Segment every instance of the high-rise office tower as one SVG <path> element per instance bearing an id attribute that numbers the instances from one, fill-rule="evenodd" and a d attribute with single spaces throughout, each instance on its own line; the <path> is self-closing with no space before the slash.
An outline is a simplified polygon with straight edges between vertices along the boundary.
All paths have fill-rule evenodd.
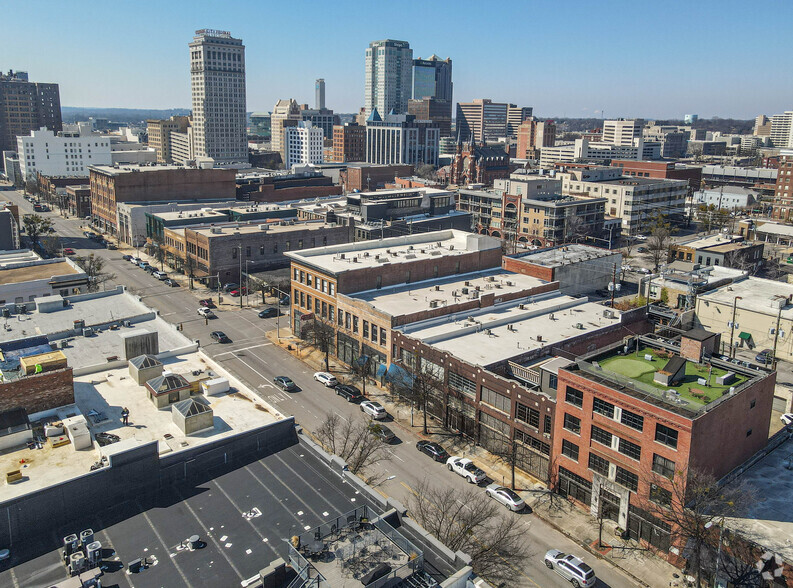
<path id="1" fill-rule="evenodd" d="M 793 148 L 793 111 L 786 111 L 783 113 L 771 116 L 771 125 L 770 136 L 773 146 L 779 148 Z"/>
<path id="2" fill-rule="evenodd" d="M 412 98 L 418 100 L 427 97 L 435 98 L 452 102 L 453 87 L 452 78 L 452 62 L 450 58 L 442 60 L 433 54 L 427 59 L 420 58 L 413 60 L 413 79 Z"/>
<path id="3" fill-rule="evenodd" d="M 190 52 L 193 117 L 192 121 L 195 157 L 210 157 L 219 163 L 248 162 L 246 122 L 245 49 L 240 39 L 233 38 L 229 32 L 209 29 L 197 30 L 193 41 L 189 44 Z"/>
<path id="4" fill-rule="evenodd" d="M 515 137 L 521 123 L 532 116 L 533 107 L 518 107 L 514 104 L 496 103 L 489 99 L 476 99 L 471 103 L 457 103 L 456 120 L 458 135 L 462 140 L 479 142 L 497 139 L 503 137 Z"/>
<path id="5" fill-rule="evenodd" d="M 7 75 L 0 73 L 0 151 L 17 151 L 17 136 L 29 136 L 31 131 L 38 130 L 43 127 L 56 133 L 62 130 L 61 110 L 58 84 L 29 82 L 27 72 L 19 72 L 9 71 Z"/>
<path id="6" fill-rule="evenodd" d="M 413 55 L 408 42 L 393 40 L 373 41 L 366 50 L 365 59 L 366 74 L 365 79 L 365 113 L 367 118 L 375 108 L 381 113 L 386 114 L 392 111 L 399 114 L 406 113 L 412 90 L 412 75 Z"/>
<path id="7" fill-rule="evenodd" d="M 297 125 L 302 119 L 300 109 L 296 101 L 292 99 L 286 100 L 279 100 L 274 107 L 270 117 L 271 139 L 271 150 L 281 154 L 282 161 L 286 162 L 286 155 L 284 137 L 284 132 L 286 128 Z"/>
<path id="8" fill-rule="evenodd" d="M 315 83 L 315 110 L 321 110 L 325 109 L 325 79 L 317 79 Z"/>
<path id="9" fill-rule="evenodd" d="M 604 120 L 603 125 L 602 141 L 606 143 L 621 146 L 634 146 L 634 140 L 642 138 L 642 130 L 644 126 L 644 119 L 625 119 L 621 118 L 614 120 Z"/>

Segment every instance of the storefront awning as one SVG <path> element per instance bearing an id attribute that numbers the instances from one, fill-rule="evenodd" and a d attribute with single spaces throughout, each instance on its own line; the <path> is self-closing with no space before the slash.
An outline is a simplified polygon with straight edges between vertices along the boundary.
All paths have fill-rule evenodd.
<path id="1" fill-rule="evenodd" d="M 400 366 L 392 363 L 389 367 L 386 373 L 386 381 L 387 381 L 399 387 L 411 388 L 413 384 L 413 378 L 407 370 Z"/>
<path id="2" fill-rule="evenodd" d="M 387 372 L 387 368 L 386 364 L 382 363 L 379 363 L 377 368 L 376 375 L 378 377 L 383 377 Z"/>
<path id="3" fill-rule="evenodd" d="M 743 340 L 747 340 L 747 341 L 751 339 L 751 334 L 746 332 L 740 332 L 739 334 L 739 338 Z"/>

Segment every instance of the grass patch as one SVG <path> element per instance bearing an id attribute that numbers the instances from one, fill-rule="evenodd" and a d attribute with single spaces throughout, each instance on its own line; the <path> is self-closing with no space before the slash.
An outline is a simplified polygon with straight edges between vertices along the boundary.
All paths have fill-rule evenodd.
<path id="1" fill-rule="evenodd" d="M 745 382 L 747 378 L 737 373 L 734 381 L 728 385 L 716 385 L 717 378 L 726 374 L 727 370 L 713 366 L 710 375 L 710 386 L 697 383 L 700 377 L 708 381 L 709 366 L 687 361 L 685 375 L 682 380 L 673 386 L 663 386 L 653 381 L 655 372 L 663 368 L 673 354 L 662 350 L 644 348 L 626 355 L 616 355 L 598 361 L 601 367 L 655 388 L 660 392 L 670 389 L 676 390 L 681 397 L 693 405 L 705 405 L 719 398 L 732 386 L 738 386 Z M 652 355 L 652 360 L 645 359 L 645 355 Z"/>

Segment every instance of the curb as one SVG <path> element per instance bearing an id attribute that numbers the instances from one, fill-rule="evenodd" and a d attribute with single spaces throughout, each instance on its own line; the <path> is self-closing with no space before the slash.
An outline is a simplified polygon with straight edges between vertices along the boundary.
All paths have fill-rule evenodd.
<path id="1" fill-rule="evenodd" d="M 599 559 L 609 563 L 621 571 L 640 586 L 650 588 L 652 586 L 618 564 L 612 559 L 605 556 L 596 550 L 593 549 L 587 544 L 582 543 L 575 537 L 554 522 L 541 515 L 535 510 L 533 512 L 537 517 L 572 541 L 579 545 L 591 554 L 595 556 Z"/>

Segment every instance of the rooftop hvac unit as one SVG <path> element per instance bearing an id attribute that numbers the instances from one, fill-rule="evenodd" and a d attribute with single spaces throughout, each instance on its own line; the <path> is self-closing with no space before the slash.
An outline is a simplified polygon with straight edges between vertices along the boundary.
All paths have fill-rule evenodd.
<path id="1" fill-rule="evenodd" d="M 102 558 L 101 559 L 102 551 L 102 545 L 100 541 L 95 541 L 88 544 L 85 548 L 86 552 L 86 556 L 88 563 L 88 567 L 91 568 L 97 567 Z"/>
<path id="2" fill-rule="evenodd" d="M 511 332 L 514 332 L 515 330 L 514 326 L 512 324 L 508 324 L 507 326 L 507 330 Z"/>
<path id="3" fill-rule="evenodd" d="M 340 259 L 345 259 L 346 256 L 345 253 L 340 253 L 339 255 Z"/>
<path id="4" fill-rule="evenodd" d="M 519 304 L 518 306 L 519 310 L 525 310 L 525 305 L 523 304 Z"/>
<path id="5" fill-rule="evenodd" d="M 435 285 L 434 288 L 435 291 L 440 291 L 440 285 Z"/>
<path id="6" fill-rule="evenodd" d="M 68 344 L 68 340 L 67 339 L 63 339 L 59 341 L 58 342 L 58 347 L 61 349 L 67 348 Z"/>
<path id="7" fill-rule="evenodd" d="M 469 286 L 471 285 L 469 281 L 465 281 L 464 284 L 465 286 Z"/>
<path id="8" fill-rule="evenodd" d="M 82 330 L 83 337 L 90 337 L 94 334 L 94 330 L 90 327 L 87 327 Z"/>
<path id="9" fill-rule="evenodd" d="M 489 282 L 493 282 L 494 281 L 494 277 L 492 276 L 486 276 L 485 279 L 485 281 Z"/>
<path id="10" fill-rule="evenodd" d="M 70 572 L 73 576 L 78 574 L 82 572 L 86 567 L 86 560 L 85 556 L 82 552 L 78 551 L 69 555 L 69 568 Z"/>
<path id="11" fill-rule="evenodd" d="M 603 317 L 611 319 L 612 318 L 614 318 L 614 314 L 612 310 L 608 309 L 607 309 L 603 311 Z"/>
<path id="12" fill-rule="evenodd" d="M 453 244 L 449 246 L 449 250 L 451 251 L 454 250 L 454 246 Z"/>
<path id="13" fill-rule="evenodd" d="M 269 229 L 269 225 L 267 224 L 259 224 L 258 226 L 259 230 L 263 231 L 267 231 Z"/>
<path id="14" fill-rule="evenodd" d="M 536 336 L 536 340 L 539 342 L 542 342 L 543 340 L 543 338 L 541 334 L 539 334 Z"/>
<path id="15" fill-rule="evenodd" d="M 131 327 L 132 325 L 131 321 L 129 320 L 123 320 L 122 323 L 123 326 L 126 327 Z"/>
<path id="16" fill-rule="evenodd" d="M 576 329 L 578 329 L 583 330 L 584 328 L 583 324 L 579 322 L 574 325 Z"/>
<path id="17" fill-rule="evenodd" d="M 83 547 L 90 543 L 94 542 L 94 534 L 93 530 L 89 528 L 90 529 L 83 530 L 80 534 L 80 542 Z"/>
<path id="18" fill-rule="evenodd" d="M 67 536 L 63 538 L 64 550 L 64 555 L 67 560 L 70 555 L 78 550 L 79 540 L 77 534 L 73 534 Z"/>
<path id="19" fill-rule="evenodd" d="M 554 313 L 550 313 L 549 315 L 549 319 L 551 320 L 555 320 L 555 316 Z"/>
<path id="20" fill-rule="evenodd" d="M 456 298 L 459 296 L 459 292 L 457 290 L 453 290 L 455 291 L 452 291 L 452 295 L 455 299 Z"/>
<path id="21" fill-rule="evenodd" d="M 363 255 L 363 257 L 369 257 L 370 253 L 369 255 L 369 252 L 364 252 Z"/>
<path id="22" fill-rule="evenodd" d="M 492 334 L 493 334 L 491 329 L 486 329 L 486 331 L 485 331 L 488 336 L 492 336 Z"/>
<path id="23" fill-rule="evenodd" d="M 430 308 L 436 308 L 438 305 L 438 301 L 436 300 L 430 300 L 429 303 Z"/>

